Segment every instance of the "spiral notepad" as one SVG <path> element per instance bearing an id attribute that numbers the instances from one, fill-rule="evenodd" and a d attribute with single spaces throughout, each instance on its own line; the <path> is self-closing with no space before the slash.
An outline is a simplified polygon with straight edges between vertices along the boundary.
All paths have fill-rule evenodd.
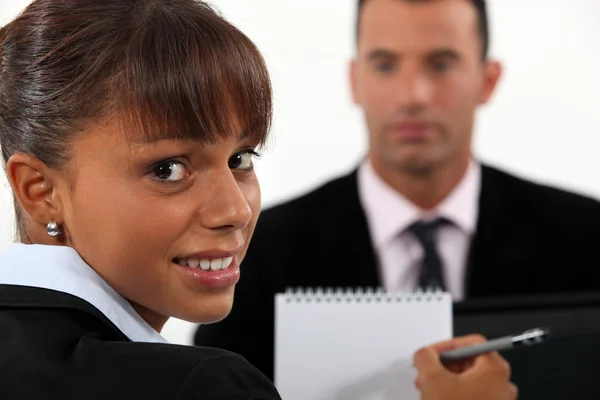
<path id="1" fill-rule="evenodd" d="M 415 351 L 422 347 L 452 337 L 452 300 L 450 294 L 439 292 L 387 293 L 381 291 L 315 290 L 299 290 L 276 295 L 275 348 L 275 383 L 282 397 L 287 400 L 357 400 L 418 399 L 419 395 L 413 383 L 417 371 L 412 367 L 412 358 Z"/>

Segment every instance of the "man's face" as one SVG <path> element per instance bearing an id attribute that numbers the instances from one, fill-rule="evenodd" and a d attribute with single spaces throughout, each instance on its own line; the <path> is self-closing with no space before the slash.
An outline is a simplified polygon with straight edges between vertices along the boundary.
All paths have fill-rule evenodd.
<path id="1" fill-rule="evenodd" d="M 500 66 L 496 63 L 482 60 L 482 44 L 478 26 L 478 14 L 469 0 L 435 0 L 414 2 L 399 0 L 368 0 L 361 10 L 357 56 L 351 66 L 351 78 L 354 101 L 363 108 L 368 127 L 371 160 L 380 167 L 412 173 L 426 173 L 470 157 L 473 124 L 476 107 L 489 99 L 500 74 Z"/>

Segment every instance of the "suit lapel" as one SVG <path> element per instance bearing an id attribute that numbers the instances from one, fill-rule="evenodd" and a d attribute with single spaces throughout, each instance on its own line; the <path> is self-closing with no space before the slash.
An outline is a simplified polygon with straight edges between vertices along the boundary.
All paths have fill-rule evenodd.
<path id="1" fill-rule="evenodd" d="M 518 208 L 514 198 L 520 195 L 514 192 L 520 190 L 511 185 L 509 180 L 501 172 L 483 165 L 481 190 L 479 202 L 479 213 L 476 234 L 472 242 L 468 260 L 466 282 L 466 297 L 473 297 L 491 296 L 500 294 L 517 293 L 519 289 L 527 286 L 527 282 L 533 278 L 524 272 L 530 269 L 522 268 L 533 262 L 536 250 L 536 237 L 534 227 L 530 226 L 519 217 Z"/>
<path id="2" fill-rule="evenodd" d="M 338 287 L 370 287 L 374 288 L 381 286 L 381 281 L 374 251 L 372 245 L 365 214 L 359 200 L 357 178 L 357 170 L 339 180 L 335 189 L 330 191 L 330 196 L 327 200 L 327 214 L 321 219 L 319 230 L 323 236 L 322 241 L 330 245 L 323 249 L 328 254 L 322 254 L 329 262 L 332 267 L 328 284 Z"/>
<path id="3" fill-rule="evenodd" d="M 523 210 L 519 208 L 520 187 L 507 175 L 493 168 L 483 165 L 482 170 L 482 177 L 476 233 L 470 247 L 467 267 L 465 291 L 466 297 L 480 297 L 511 293 L 517 293 L 534 282 L 535 278 L 528 271 L 532 271 L 527 266 L 534 262 L 538 246 L 534 227 L 528 224 L 520 214 Z M 324 213 L 318 223 L 318 234 L 327 246 L 323 247 L 319 256 L 326 260 L 331 267 L 328 271 L 322 271 L 323 276 L 321 280 L 324 286 L 347 287 L 379 287 L 383 284 L 368 228 L 367 220 L 358 195 L 357 170 L 340 179 L 335 187 L 329 192 Z"/>

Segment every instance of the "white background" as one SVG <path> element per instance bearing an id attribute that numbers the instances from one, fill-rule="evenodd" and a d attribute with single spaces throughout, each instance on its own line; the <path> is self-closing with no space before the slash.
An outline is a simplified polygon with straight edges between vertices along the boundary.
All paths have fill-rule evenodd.
<path id="1" fill-rule="evenodd" d="M 493 54 L 505 64 L 505 74 L 492 102 L 480 112 L 476 127 L 475 155 L 485 161 L 532 179 L 600 197 L 600 103 L 597 99 L 600 92 L 600 0 L 489 0 Z M 365 152 L 365 131 L 360 111 L 351 104 L 347 82 L 347 63 L 354 51 L 355 0 L 212 0 L 222 13 L 251 37 L 264 54 L 272 74 L 275 105 L 275 120 L 272 139 L 257 167 L 263 190 L 264 206 L 270 205 L 299 194 L 334 176 L 352 169 Z M 0 176 L 0 251 L 12 242 L 12 202 L 4 175 Z M 170 341 L 190 344 L 193 326 L 173 319 L 162 332 Z M 1 0 L 0 5 L 0 24 L 6 23 L 28 4 L 30 0 Z"/>

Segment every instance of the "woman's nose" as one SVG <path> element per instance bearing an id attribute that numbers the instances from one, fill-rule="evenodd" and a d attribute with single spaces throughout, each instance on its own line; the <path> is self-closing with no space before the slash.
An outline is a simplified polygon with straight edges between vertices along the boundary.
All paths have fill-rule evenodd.
<path id="1" fill-rule="evenodd" d="M 210 179 L 210 189 L 204 192 L 205 196 L 203 200 L 204 205 L 200 217 L 204 226 L 210 229 L 228 229 L 239 230 L 244 228 L 249 224 L 252 219 L 253 212 L 246 194 L 230 170 L 224 174 L 213 175 Z"/>

